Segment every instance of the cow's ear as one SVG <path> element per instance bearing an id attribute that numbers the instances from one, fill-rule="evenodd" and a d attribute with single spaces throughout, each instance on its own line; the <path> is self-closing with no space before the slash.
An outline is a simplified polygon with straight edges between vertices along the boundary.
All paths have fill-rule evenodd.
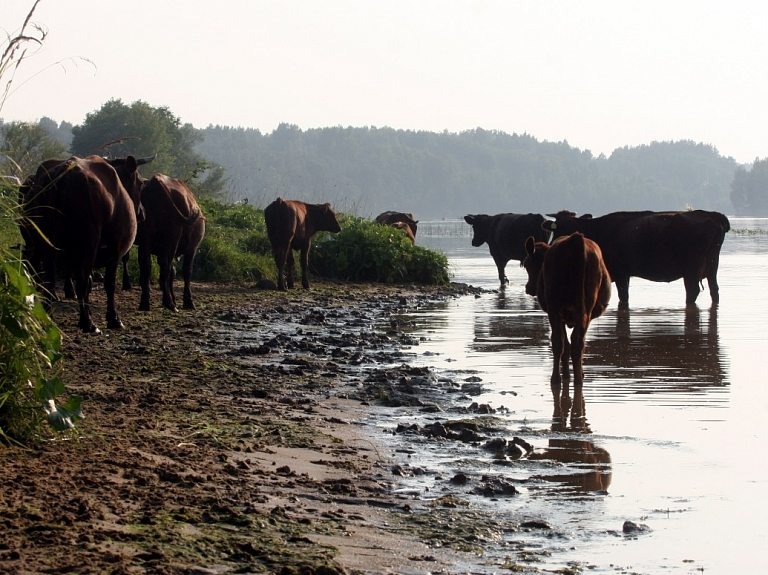
<path id="1" fill-rule="evenodd" d="M 528 256 L 532 256 L 535 250 L 535 240 L 533 236 L 530 236 L 526 239 L 525 244 L 526 251 L 528 255 Z"/>
<path id="2" fill-rule="evenodd" d="M 556 229 L 556 224 L 554 220 L 546 220 L 541 225 L 542 229 L 546 231 L 551 232 Z"/>
<path id="3" fill-rule="evenodd" d="M 470 225 L 474 225 L 475 217 L 476 216 L 470 215 L 465 215 L 464 218 L 465 222 L 469 224 Z"/>
<path id="4" fill-rule="evenodd" d="M 126 159 L 126 167 L 129 173 L 135 172 L 138 168 L 139 165 L 137 160 L 135 156 L 131 155 L 129 155 Z"/>

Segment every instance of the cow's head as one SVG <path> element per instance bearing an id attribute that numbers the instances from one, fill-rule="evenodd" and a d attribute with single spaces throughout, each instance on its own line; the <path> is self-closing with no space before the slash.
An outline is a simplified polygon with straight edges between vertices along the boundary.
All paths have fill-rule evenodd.
<path id="1" fill-rule="evenodd" d="M 533 236 L 529 236 L 526 240 L 525 245 L 527 255 L 521 265 L 525 268 L 528 275 L 528 280 L 524 289 L 528 295 L 537 296 L 538 290 L 539 279 L 545 255 L 550 245 L 544 242 L 537 242 Z"/>
<path id="2" fill-rule="evenodd" d="M 139 166 L 152 161 L 155 157 L 138 159 L 134 156 L 130 155 L 124 158 L 118 158 L 107 160 L 110 165 L 115 169 L 121 182 L 134 204 L 138 222 L 144 221 L 145 217 L 143 207 L 140 202 L 142 188 L 146 180 L 141 175 L 138 171 Z"/>
<path id="3" fill-rule="evenodd" d="M 585 214 L 578 218 L 576 217 L 576 213 L 568 210 L 562 210 L 554 214 L 547 214 L 547 216 L 555 218 L 554 220 L 545 220 L 542 224 L 543 229 L 553 234 L 553 239 L 571 234 L 582 230 L 580 225 L 583 221 L 592 219 L 592 214 Z"/>
<path id="4" fill-rule="evenodd" d="M 478 247 L 487 241 L 489 231 L 488 229 L 488 225 L 490 217 L 486 215 L 466 215 L 464 218 L 467 223 L 473 227 L 473 237 L 471 242 L 474 247 Z"/>
<path id="5" fill-rule="evenodd" d="M 319 229 L 325 231 L 333 233 L 337 233 L 341 231 L 341 227 L 335 212 L 330 203 L 323 204 L 323 209 L 321 219 L 322 220 Z"/>

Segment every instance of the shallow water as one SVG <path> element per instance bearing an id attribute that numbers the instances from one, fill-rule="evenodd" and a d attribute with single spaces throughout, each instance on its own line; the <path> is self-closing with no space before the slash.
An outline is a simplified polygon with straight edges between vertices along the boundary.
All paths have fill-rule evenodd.
<path id="1" fill-rule="evenodd" d="M 768 368 L 768 220 L 732 218 L 721 255 L 719 277 L 721 304 L 712 307 L 707 289 L 699 295 L 697 307 L 686 309 L 683 281 L 663 284 L 632 278 L 629 311 L 617 310 L 615 293 L 607 312 L 591 324 L 587 338 L 584 394 L 586 419 L 564 429 L 553 424 L 553 402 L 549 388 L 551 358 L 548 321 L 524 290 L 525 272 L 513 261 L 506 266 L 510 284 L 505 290 L 462 298 L 408 314 L 414 336 L 424 338 L 411 363 L 429 366 L 459 380 L 474 376 L 482 380 L 482 395 L 457 397 L 457 403 L 475 402 L 509 410 L 496 412 L 509 437 L 518 436 L 534 445 L 534 454 L 503 467 L 494 464 L 488 453 L 470 446 L 442 450 L 436 442 L 425 442 L 409 460 L 428 471 L 427 477 L 490 473 L 514 479 L 521 494 L 473 505 L 493 505 L 500 517 L 511 516 L 545 520 L 557 527 L 555 540 L 537 541 L 538 534 L 515 533 L 500 543 L 496 555 L 510 555 L 510 540 L 527 539 L 532 547 L 544 544 L 555 552 L 534 565 L 540 569 L 561 567 L 566 561 L 576 561 L 596 572 L 626 572 L 732 573 L 761 572 L 768 564 L 764 521 L 768 507 L 768 466 L 764 463 L 768 393 L 764 380 Z M 497 290 L 496 269 L 486 247 L 471 248 L 468 226 L 462 222 L 420 222 L 418 244 L 443 251 L 450 259 L 455 281 Z M 621 533 L 625 519 L 647 525 L 652 531 L 628 538 Z M 396 421 L 424 423 L 442 417 L 404 410 Z M 435 489 L 435 481 L 413 480 L 413 489 Z M 397 422 L 390 419 L 379 424 L 387 429 Z"/>

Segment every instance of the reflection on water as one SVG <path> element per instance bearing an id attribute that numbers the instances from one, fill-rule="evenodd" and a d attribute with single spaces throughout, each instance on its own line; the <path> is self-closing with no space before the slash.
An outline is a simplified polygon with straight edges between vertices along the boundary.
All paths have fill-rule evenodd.
<path id="1" fill-rule="evenodd" d="M 713 306 L 705 312 L 695 305 L 677 310 L 664 309 L 614 310 L 606 314 L 606 318 L 588 341 L 585 364 L 595 380 L 609 381 L 616 390 L 643 394 L 699 392 L 707 388 L 724 387 L 729 384 L 727 367 L 719 341 L 718 328 L 719 307 Z"/>
<path id="2" fill-rule="evenodd" d="M 494 299 L 494 307 L 483 313 L 477 313 L 474 317 L 474 340 L 472 344 L 472 350 L 480 353 L 491 352 L 505 352 L 532 346 L 540 347 L 548 345 L 549 339 L 549 325 L 545 315 L 539 312 L 534 299 L 518 291 L 514 292 L 501 289 Z"/>
<path id="3" fill-rule="evenodd" d="M 487 461 L 487 453 L 465 444 L 450 454 L 445 445 L 411 457 L 447 476 L 459 469 L 479 475 L 492 469 L 520 482 L 520 496 L 490 502 L 493 516 L 512 516 L 519 513 L 563 527 L 562 533 L 541 535 L 519 532 L 509 537 L 515 547 L 523 537 L 548 549 L 559 535 L 569 542 L 535 567 L 542 571 L 560 572 L 564 563 L 590 566 L 597 573 L 621 572 L 739 573 L 764 572 L 768 562 L 761 552 L 765 537 L 761 530 L 739 529 L 739 525 L 757 524 L 766 514 L 768 470 L 756 456 L 768 438 L 764 421 L 768 390 L 763 381 L 768 365 L 768 289 L 768 219 L 756 221 L 733 218 L 721 255 L 718 277 L 722 295 L 719 307 L 681 307 L 679 287 L 633 279 L 633 307 L 619 311 L 614 301 L 604 315 L 591 323 L 586 341 L 584 397 L 553 399 L 548 387 L 551 364 L 548 321 L 533 299 L 523 295 L 523 276 L 510 269 L 508 289 L 466 299 L 444 307 L 445 318 L 415 314 L 417 322 L 424 321 L 422 347 L 417 353 L 424 361 L 460 381 L 469 373 L 483 381 L 483 394 L 469 398 L 456 393 L 456 401 L 506 407 L 493 416 L 506 437 L 518 436 L 535 446 L 531 453 L 502 467 Z M 423 238 L 447 254 L 456 273 L 455 281 L 497 290 L 498 281 L 494 264 L 486 253 L 470 252 L 467 238 Z M 653 531 L 641 537 L 616 538 L 624 521 L 647 522 Z M 506 557 L 514 547 L 502 544 L 497 555 Z M 483 560 L 487 566 L 493 550 L 487 549 Z"/>

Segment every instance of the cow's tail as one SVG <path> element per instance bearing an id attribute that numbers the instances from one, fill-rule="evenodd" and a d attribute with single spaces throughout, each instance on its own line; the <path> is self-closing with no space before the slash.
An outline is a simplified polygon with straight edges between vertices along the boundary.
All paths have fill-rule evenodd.
<path id="1" fill-rule="evenodd" d="M 579 318 L 578 323 L 585 327 L 589 320 L 586 310 L 586 304 L 585 300 L 587 292 L 587 287 L 585 283 L 588 276 L 587 271 L 587 267 L 589 264 L 589 255 L 586 248 L 584 237 L 581 233 L 577 232 L 571 235 L 570 241 L 572 253 L 572 261 L 577 264 L 573 266 L 576 277 L 573 285 L 580 287 L 580 292 L 575 299 L 575 303 L 576 307 L 575 312 L 576 317 Z"/>

